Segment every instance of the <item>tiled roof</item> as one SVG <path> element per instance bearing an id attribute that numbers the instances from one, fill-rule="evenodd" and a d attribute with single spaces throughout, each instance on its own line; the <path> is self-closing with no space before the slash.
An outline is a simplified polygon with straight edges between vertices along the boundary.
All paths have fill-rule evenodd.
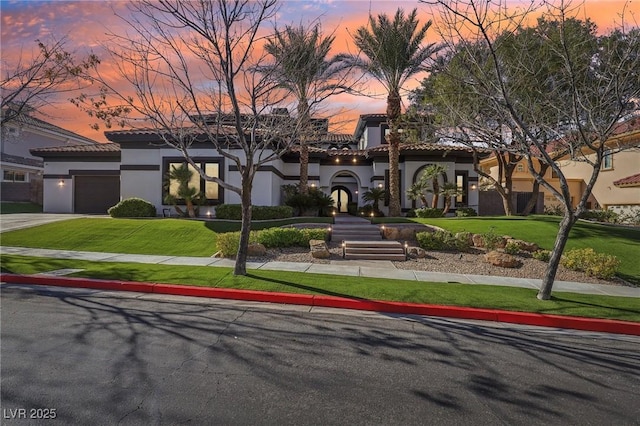
<path id="1" fill-rule="evenodd" d="M 399 147 L 400 152 L 415 151 L 451 151 L 473 153 L 473 149 L 465 146 L 445 145 L 441 144 L 423 143 L 419 143 L 415 144 L 401 144 Z M 385 144 L 366 150 L 369 152 L 388 152 L 389 146 Z M 481 149 L 477 149 L 478 152 L 490 152 L 489 150 Z"/>
<path id="2" fill-rule="evenodd" d="M 615 186 L 622 187 L 636 186 L 640 186 L 640 174 L 636 174 L 614 181 L 613 183 Z"/>
<path id="3" fill-rule="evenodd" d="M 31 158 L 27 158 L 4 153 L 1 153 L 1 160 L 2 162 L 20 165 L 36 167 L 43 167 L 43 161 L 41 160 Z"/>
<path id="4" fill-rule="evenodd" d="M 86 145 L 76 145 L 68 146 L 50 147 L 31 149 L 32 154 L 41 153 L 45 153 L 58 152 L 62 153 L 75 152 L 120 152 L 120 148 L 119 144 L 113 143 L 96 143 L 98 144 Z"/>
<path id="5" fill-rule="evenodd" d="M 98 143 L 91 139 L 52 124 L 24 113 L 16 116 L 15 118 L 11 119 L 11 123 L 15 123 L 19 125 L 35 127 L 39 129 L 51 131 L 63 136 L 76 139 L 80 142 L 83 141 L 88 144 L 93 144 Z"/>
<path id="6" fill-rule="evenodd" d="M 350 134 L 327 133 L 324 137 L 321 138 L 321 142 L 352 142 L 354 137 Z"/>

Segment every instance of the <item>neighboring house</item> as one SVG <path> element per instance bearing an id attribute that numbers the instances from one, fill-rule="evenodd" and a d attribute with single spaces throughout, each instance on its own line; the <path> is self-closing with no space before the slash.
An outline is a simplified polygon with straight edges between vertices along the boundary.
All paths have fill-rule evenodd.
<path id="1" fill-rule="evenodd" d="M 101 148 L 82 146 L 32 150 L 33 154 L 43 157 L 45 163 L 44 212 L 106 213 L 106 205 L 92 206 L 83 199 L 98 196 L 105 199 L 143 198 L 155 205 L 159 213 L 169 211 L 163 200 L 169 188 L 165 184 L 165 177 L 171 166 L 183 163 L 183 159 L 178 151 L 164 144 L 152 130 L 123 130 L 104 133 L 112 144 L 104 144 Z M 336 212 L 347 212 L 350 204 L 364 205 L 363 194 L 373 187 L 388 188 L 388 147 L 384 136 L 387 128 L 385 115 L 380 114 L 361 115 L 354 135 L 328 133 L 310 149 L 309 184 L 332 196 Z M 473 169 L 471 150 L 466 148 L 422 143 L 402 145 L 400 149 L 400 180 L 403 212 L 415 207 L 415 202 L 406 197 L 406 191 L 416 180 L 427 165 L 438 163 L 444 165 L 447 171 L 442 179 L 458 183 L 462 193 L 452 205 L 478 207 L 477 183 L 479 179 Z M 282 185 L 299 183 L 299 156 L 294 146 L 291 152 L 262 167 L 255 177 L 252 198 L 254 205 L 281 205 L 283 200 Z M 235 185 L 240 184 L 240 175 L 236 167 L 223 157 L 207 142 L 194 142 L 189 153 L 207 172 Z M 241 203 L 238 195 L 197 177 L 193 181 L 206 194 L 207 202 L 200 210 L 201 215 L 215 215 L 215 205 Z M 84 188 L 89 179 L 102 182 L 92 191 Z M 240 150 L 230 150 L 234 155 L 241 155 Z"/>
<path id="2" fill-rule="evenodd" d="M 611 153 L 604 158 L 597 181 L 588 200 L 587 209 L 611 209 L 621 213 L 640 209 L 640 185 L 638 175 L 640 171 L 640 116 L 635 116 L 618 124 L 612 137 L 606 141 L 607 147 L 611 147 Z M 591 176 L 592 168 L 588 163 L 564 159 L 557 162 L 566 178 L 572 195 L 572 205 L 575 209 L 586 186 L 586 181 Z M 534 180 L 533 176 L 529 173 L 526 160 L 522 160 L 516 166 L 513 176 L 513 192 L 527 193 L 531 191 Z M 485 170 L 490 170 L 492 176 L 497 177 L 497 162 L 494 156 L 480 161 L 480 166 Z M 544 195 L 544 206 L 555 206 L 561 203 L 548 191 L 541 185 L 540 190 Z M 549 168 L 544 178 L 555 188 L 559 188 L 559 181 Z M 592 160 L 595 154 L 588 151 L 584 151 L 585 156 Z M 623 151 L 617 151 L 621 147 L 625 147 Z"/>
<path id="3" fill-rule="evenodd" d="M 97 142 L 34 117 L 26 114 L 21 114 L 11 121 L 3 125 L 0 134 L 1 155 L 0 160 L 2 179 L 0 192 L 2 201 L 43 203 L 43 196 L 42 192 L 44 165 L 42 159 L 30 153 L 30 149 L 65 146 L 89 146 L 97 144 Z"/>

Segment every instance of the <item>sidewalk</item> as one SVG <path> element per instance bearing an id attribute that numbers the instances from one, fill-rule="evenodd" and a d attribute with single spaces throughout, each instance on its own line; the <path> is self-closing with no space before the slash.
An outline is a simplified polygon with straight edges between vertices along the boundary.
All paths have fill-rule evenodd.
<path id="1" fill-rule="evenodd" d="M 272 270 L 335 275 L 407 280 L 472 284 L 482 284 L 539 289 L 542 280 L 478 275 L 416 271 L 396 269 L 390 261 L 339 260 L 326 264 L 287 262 L 247 262 L 247 268 L 252 269 Z M 0 247 L 0 253 L 17 255 L 105 262 L 125 262 L 172 265 L 226 267 L 234 267 L 234 261 L 229 259 L 198 257 L 187 257 L 109 253 L 43 249 L 16 247 Z M 564 292 L 640 298 L 640 288 L 561 281 L 555 281 L 553 292 Z M 64 271 L 51 271 L 49 275 L 60 276 L 64 275 Z"/>

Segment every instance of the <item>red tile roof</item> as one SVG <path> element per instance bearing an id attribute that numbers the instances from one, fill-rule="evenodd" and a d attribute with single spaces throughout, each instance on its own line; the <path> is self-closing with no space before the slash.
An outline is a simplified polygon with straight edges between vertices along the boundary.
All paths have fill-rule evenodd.
<path id="1" fill-rule="evenodd" d="M 417 143 L 415 144 L 401 144 L 399 148 L 400 152 L 415 151 L 445 151 L 447 152 L 452 151 L 473 153 L 473 149 L 465 146 L 448 145 L 428 143 Z M 387 152 L 389 145 L 384 144 L 367 150 L 369 152 Z M 477 152 L 487 153 L 491 151 L 483 148 L 477 148 Z"/>
<path id="2" fill-rule="evenodd" d="M 115 143 L 96 143 L 94 144 L 51 147 L 31 149 L 30 152 L 34 155 L 50 153 L 86 153 L 109 152 L 120 152 L 120 146 Z"/>
<path id="3" fill-rule="evenodd" d="M 622 187 L 640 186 L 640 174 L 636 174 L 614 181 L 613 183 L 615 186 Z"/>

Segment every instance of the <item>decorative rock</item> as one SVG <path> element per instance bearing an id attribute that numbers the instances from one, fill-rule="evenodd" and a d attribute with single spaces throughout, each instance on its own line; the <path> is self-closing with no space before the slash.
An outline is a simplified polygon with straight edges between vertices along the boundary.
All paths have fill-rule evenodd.
<path id="1" fill-rule="evenodd" d="M 468 236 L 468 241 L 469 246 L 475 246 L 473 238 L 474 234 L 468 233 L 464 233 L 465 234 Z M 461 233 L 460 232 L 455 234 L 455 238 L 459 240 L 461 237 L 463 233 Z"/>
<path id="2" fill-rule="evenodd" d="M 513 256 L 508 254 L 496 251 L 492 251 L 484 255 L 484 260 L 492 265 L 507 268 L 515 268 L 520 266 L 520 262 Z"/>
<path id="3" fill-rule="evenodd" d="M 398 228 L 394 227 L 385 227 L 383 231 L 383 238 L 389 240 L 398 240 L 399 238 L 400 233 Z"/>
<path id="4" fill-rule="evenodd" d="M 264 256 L 266 253 L 266 249 L 264 245 L 260 243 L 252 243 L 248 245 L 247 256 L 254 257 L 260 256 Z"/>
<path id="5" fill-rule="evenodd" d="M 423 249 L 420 247 L 411 246 L 407 248 L 407 253 L 410 257 L 419 258 L 426 258 L 427 256 L 427 252 Z"/>
<path id="6" fill-rule="evenodd" d="M 480 234 L 473 234 L 472 236 L 472 240 L 473 246 L 481 248 L 484 247 L 484 240 L 482 235 Z"/>
<path id="7" fill-rule="evenodd" d="M 415 229 L 408 227 L 404 228 L 400 228 L 399 231 L 399 240 L 415 240 L 415 233 L 416 235 Z"/>
<path id="8" fill-rule="evenodd" d="M 326 259 L 330 258 L 330 252 L 325 241 L 323 240 L 310 240 L 309 245 L 310 243 L 310 248 L 312 257 L 320 259 Z"/>

